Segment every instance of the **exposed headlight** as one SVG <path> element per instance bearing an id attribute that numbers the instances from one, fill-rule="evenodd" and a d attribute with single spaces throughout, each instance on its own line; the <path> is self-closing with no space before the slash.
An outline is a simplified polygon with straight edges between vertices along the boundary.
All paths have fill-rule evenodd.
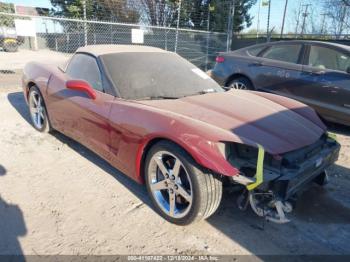
<path id="1" fill-rule="evenodd" d="M 217 143 L 218 148 L 222 156 L 226 159 L 227 159 L 226 148 L 226 143 L 222 142 L 218 142 L 220 143 Z"/>

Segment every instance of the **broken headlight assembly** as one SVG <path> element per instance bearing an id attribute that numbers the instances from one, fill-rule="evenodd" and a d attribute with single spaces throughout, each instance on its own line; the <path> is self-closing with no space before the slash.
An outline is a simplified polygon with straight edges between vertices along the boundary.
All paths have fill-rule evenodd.
<path id="1" fill-rule="evenodd" d="M 294 151 L 285 153 L 280 155 L 274 155 L 270 154 L 264 150 L 263 146 L 259 145 L 255 147 L 243 144 L 227 142 L 223 143 L 218 147 L 229 163 L 241 172 L 237 175 L 230 178 L 232 184 L 238 184 L 244 187 L 243 193 L 238 200 L 239 207 L 244 210 L 249 204 L 256 214 L 276 223 L 284 223 L 289 222 L 285 214 L 291 212 L 293 208 L 290 200 L 295 200 L 299 194 L 313 182 L 324 184 L 327 180 L 327 174 L 326 169 L 337 160 L 340 146 L 333 137 L 325 134 L 313 144 Z"/>

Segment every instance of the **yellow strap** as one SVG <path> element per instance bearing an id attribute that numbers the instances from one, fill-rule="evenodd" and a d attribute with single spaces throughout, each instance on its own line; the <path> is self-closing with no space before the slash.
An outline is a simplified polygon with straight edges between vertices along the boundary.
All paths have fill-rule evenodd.
<path id="1" fill-rule="evenodd" d="M 329 138 L 334 140 L 337 141 L 337 135 L 333 133 L 329 132 L 327 132 L 327 134 Z"/>
<path id="2" fill-rule="evenodd" d="M 13 42 L 17 42 L 17 40 L 9 38 L 8 38 L 3 41 L 6 43 Z"/>
<path id="3" fill-rule="evenodd" d="M 247 189 L 250 190 L 252 190 L 259 186 L 263 181 L 263 172 L 264 158 L 265 152 L 264 147 L 258 144 L 258 155 L 256 173 L 256 180 L 255 182 L 248 185 L 247 184 Z"/>

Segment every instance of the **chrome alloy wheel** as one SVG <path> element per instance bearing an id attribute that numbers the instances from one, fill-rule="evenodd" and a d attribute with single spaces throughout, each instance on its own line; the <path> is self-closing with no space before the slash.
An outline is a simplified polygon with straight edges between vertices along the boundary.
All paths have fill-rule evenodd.
<path id="1" fill-rule="evenodd" d="M 169 216 L 175 218 L 181 218 L 187 215 L 191 208 L 193 201 L 193 189 L 190 177 L 182 162 L 173 154 L 167 151 L 159 151 L 151 158 L 148 170 L 151 191 L 158 207 Z"/>
<path id="2" fill-rule="evenodd" d="M 41 96 L 37 91 L 34 90 L 30 92 L 29 102 L 29 106 L 31 118 L 34 125 L 37 129 L 42 129 L 44 125 L 46 119 L 45 118 L 45 114 L 43 102 Z"/>
<path id="3" fill-rule="evenodd" d="M 235 81 L 231 84 L 230 88 L 235 89 L 243 90 L 247 90 L 248 89 L 245 84 L 239 81 Z"/>

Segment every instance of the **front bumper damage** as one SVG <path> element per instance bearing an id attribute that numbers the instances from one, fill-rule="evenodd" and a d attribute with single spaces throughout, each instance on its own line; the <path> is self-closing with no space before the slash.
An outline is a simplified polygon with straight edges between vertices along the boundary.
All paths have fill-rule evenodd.
<path id="1" fill-rule="evenodd" d="M 293 208 L 289 201 L 296 198 L 302 192 L 313 182 L 323 183 L 327 178 L 326 169 L 335 162 L 338 158 L 340 147 L 333 134 L 327 134 L 314 144 L 299 150 L 279 156 L 271 156 L 267 154 L 262 146 L 258 145 L 258 151 L 249 153 L 245 157 L 236 149 L 234 153 L 228 152 L 228 160 L 235 166 L 239 168 L 241 172 L 239 176 L 231 178 L 237 183 L 244 185 L 246 189 L 240 198 L 240 207 L 246 207 L 249 203 L 256 215 L 263 216 L 268 220 L 278 223 L 284 223 L 289 222 L 285 214 L 291 212 Z M 252 158 L 252 154 L 258 157 Z"/>

